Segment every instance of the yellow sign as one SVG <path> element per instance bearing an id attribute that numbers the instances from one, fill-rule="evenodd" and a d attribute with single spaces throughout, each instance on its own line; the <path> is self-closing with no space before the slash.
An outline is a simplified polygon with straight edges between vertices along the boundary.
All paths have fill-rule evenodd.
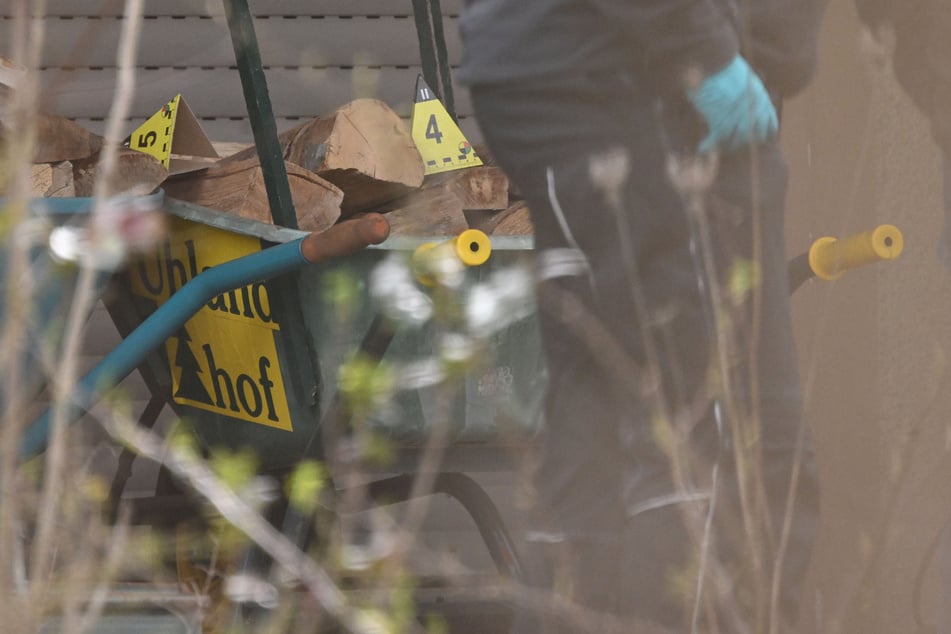
<path id="1" fill-rule="evenodd" d="M 415 101 L 412 114 L 412 136 L 424 162 L 424 173 L 427 175 L 475 166 L 479 166 L 483 164 L 471 145 L 443 106 L 421 76 L 417 80 Z"/>
<path id="2" fill-rule="evenodd" d="M 129 141 L 130 148 L 150 155 L 160 160 L 165 167 L 169 167 L 174 127 L 181 95 L 177 95 L 131 134 Z"/>
<path id="3" fill-rule="evenodd" d="M 177 174 L 208 166 L 207 159 L 218 158 L 213 146 L 201 129 L 197 119 L 180 93 L 131 133 L 127 141 L 130 148 L 150 155 L 161 161 L 171 174 Z"/>
<path id="4" fill-rule="evenodd" d="M 278 360 L 275 337 L 280 328 L 273 318 L 266 288 L 262 282 L 226 292 L 212 299 L 165 343 L 172 375 L 173 399 L 178 403 L 254 423 L 291 431 L 290 414 Z M 139 261 L 131 270 L 132 288 L 136 294 L 160 304 L 206 268 L 261 250 L 260 240 L 175 218 L 169 239 L 156 253 Z"/>

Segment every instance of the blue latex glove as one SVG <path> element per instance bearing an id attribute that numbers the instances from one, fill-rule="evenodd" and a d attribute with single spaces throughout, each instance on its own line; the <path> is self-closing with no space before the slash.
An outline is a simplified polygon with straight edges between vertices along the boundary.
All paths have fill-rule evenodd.
<path id="1" fill-rule="evenodd" d="M 705 120 L 709 133 L 699 145 L 699 153 L 709 153 L 718 148 L 727 151 L 733 151 L 752 143 L 761 143 L 778 132 L 778 117 L 771 100 L 762 82 L 743 57 L 737 55 L 727 66 L 704 79 L 698 87 L 688 90 L 687 95 L 693 105 Z"/>

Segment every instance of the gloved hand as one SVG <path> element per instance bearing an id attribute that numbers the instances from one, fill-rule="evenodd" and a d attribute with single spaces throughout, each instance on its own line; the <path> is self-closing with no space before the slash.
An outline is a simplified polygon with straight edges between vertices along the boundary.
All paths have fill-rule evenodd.
<path id="1" fill-rule="evenodd" d="M 778 132 L 778 117 L 771 100 L 762 82 L 743 57 L 737 55 L 726 67 L 707 77 L 698 86 L 687 91 L 688 98 L 707 123 L 708 134 L 699 145 L 699 153 L 709 153 L 717 149 L 733 151 L 751 143 L 760 143 Z"/>

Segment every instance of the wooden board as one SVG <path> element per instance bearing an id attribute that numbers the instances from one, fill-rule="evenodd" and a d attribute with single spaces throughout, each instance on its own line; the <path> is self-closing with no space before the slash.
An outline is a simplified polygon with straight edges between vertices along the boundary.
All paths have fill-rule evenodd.
<path id="1" fill-rule="evenodd" d="M 410 18 L 382 17 L 378 18 L 357 17 L 349 18 L 336 17 L 287 19 L 277 17 L 256 19 L 254 23 L 262 60 L 266 66 L 291 68 L 304 66 L 327 67 L 406 66 L 421 64 L 414 19 Z M 232 67 L 236 64 L 233 47 L 226 20 L 216 19 L 158 17 L 144 21 L 138 45 L 137 65 L 143 67 Z M 78 18 L 69 20 L 51 19 L 46 21 L 42 62 L 42 67 L 115 67 L 122 20 Z M 455 18 L 444 18 L 444 27 L 450 63 L 457 64 L 461 59 L 462 47 Z M 0 55 L 11 56 L 6 43 L 12 42 L 13 20 L 0 20 Z"/>

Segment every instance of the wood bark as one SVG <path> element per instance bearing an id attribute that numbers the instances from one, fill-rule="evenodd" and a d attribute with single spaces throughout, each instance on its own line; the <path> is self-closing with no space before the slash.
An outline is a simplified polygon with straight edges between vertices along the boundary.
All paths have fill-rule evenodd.
<path id="1" fill-rule="evenodd" d="M 116 168 L 106 189 L 109 195 L 143 196 L 153 192 L 167 177 L 167 170 L 158 159 L 146 154 L 126 148 L 118 149 Z M 74 169 L 75 195 L 81 197 L 92 196 L 100 174 L 99 155 L 73 162 Z"/>
<path id="2" fill-rule="evenodd" d="M 273 224 L 261 167 L 257 158 L 249 158 L 241 161 L 222 160 L 215 166 L 204 171 L 192 172 L 168 179 L 164 186 L 167 194 L 172 197 L 258 221 Z M 331 183 L 307 170 L 289 162 L 285 162 L 292 199 L 297 217 L 298 228 L 307 231 L 321 231 L 333 225 L 340 216 L 340 206 L 344 193 Z"/>

